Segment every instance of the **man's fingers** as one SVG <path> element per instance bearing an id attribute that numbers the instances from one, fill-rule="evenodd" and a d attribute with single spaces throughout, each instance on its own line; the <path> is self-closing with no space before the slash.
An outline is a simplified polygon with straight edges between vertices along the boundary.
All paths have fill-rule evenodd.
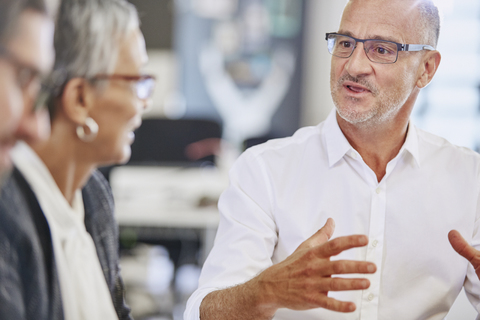
<path id="1" fill-rule="evenodd" d="M 326 238 L 322 239 L 326 241 L 322 242 L 323 243 L 329 240 L 332 236 L 335 229 L 335 223 L 333 219 L 332 218 L 328 218 L 325 224 L 320 230 L 324 237 Z"/>
<path id="2" fill-rule="evenodd" d="M 450 243 L 456 252 L 465 258 L 473 264 L 476 263 L 480 263 L 478 255 L 480 253 L 466 242 L 466 241 L 457 230 L 451 230 L 448 235 L 448 240 L 449 238 Z M 475 269 L 479 266 L 478 265 L 474 265 Z"/>
<path id="3" fill-rule="evenodd" d="M 327 296 L 323 296 L 321 300 L 318 304 L 321 307 L 333 311 L 346 313 L 355 311 L 356 307 L 356 305 L 352 302 L 340 301 L 333 298 L 331 298 Z"/>
<path id="4" fill-rule="evenodd" d="M 337 238 L 330 241 L 316 248 L 317 254 L 321 257 L 328 257 L 336 255 L 346 250 L 367 245 L 368 243 L 368 238 L 363 235 L 353 235 L 347 236 Z"/>
<path id="5" fill-rule="evenodd" d="M 341 291 L 360 290 L 364 290 L 370 287 L 370 281 L 367 279 L 358 278 L 352 279 L 334 277 L 332 278 L 326 278 L 322 279 L 319 285 L 321 291 Z"/>
<path id="6" fill-rule="evenodd" d="M 370 262 L 361 261 L 341 260 L 336 261 L 331 261 L 320 269 L 319 272 L 321 276 L 326 276 L 340 274 L 368 274 L 375 273 L 377 269 L 375 264 Z"/>
<path id="7" fill-rule="evenodd" d="M 303 242 L 298 248 L 297 250 L 300 249 L 306 249 L 311 248 L 322 245 L 330 239 L 335 229 L 335 224 L 333 219 L 332 218 L 328 218 L 324 226 L 308 239 Z"/>

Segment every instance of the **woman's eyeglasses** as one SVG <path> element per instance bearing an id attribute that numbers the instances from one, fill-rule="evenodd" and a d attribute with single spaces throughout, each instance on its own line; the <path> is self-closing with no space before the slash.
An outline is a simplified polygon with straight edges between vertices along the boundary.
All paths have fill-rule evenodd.
<path id="1" fill-rule="evenodd" d="M 89 80 L 120 80 L 132 82 L 134 83 L 134 86 L 137 97 L 142 100 L 148 100 L 152 95 L 155 87 L 156 81 L 155 76 L 151 75 L 127 75 L 115 74 L 105 75 L 101 74 L 93 77 Z"/>

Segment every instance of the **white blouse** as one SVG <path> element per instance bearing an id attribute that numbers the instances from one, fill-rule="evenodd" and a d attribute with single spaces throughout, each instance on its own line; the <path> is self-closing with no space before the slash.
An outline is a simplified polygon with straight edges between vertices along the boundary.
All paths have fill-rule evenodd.
<path id="1" fill-rule="evenodd" d="M 22 142 L 15 147 L 12 153 L 12 158 L 15 165 L 26 179 L 35 194 L 48 223 L 51 233 L 56 265 L 59 277 L 64 314 L 66 320 L 118 320 L 111 296 L 97 255 L 95 245 L 90 235 L 86 230 L 84 222 L 84 208 L 81 190 L 77 190 L 71 207 L 59 189 L 48 169 L 34 151 L 26 144 Z"/>

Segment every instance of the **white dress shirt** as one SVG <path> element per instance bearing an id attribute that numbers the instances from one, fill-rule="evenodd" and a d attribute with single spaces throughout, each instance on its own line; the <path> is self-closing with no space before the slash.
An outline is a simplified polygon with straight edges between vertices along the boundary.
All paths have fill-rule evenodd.
<path id="1" fill-rule="evenodd" d="M 448 240 L 447 233 L 456 228 L 475 248 L 480 248 L 479 216 L 480 172 L 480 156 L 471 150 L 452 145 L 444 139 L 425 132 L 410 124 L 406 140 L 398 155 L 388 163 L 385 177 L 378 183 L 375 173 L 367 166 L 358 152 L 352 148 L 341 131 L 333 110 L 327 120 L 317 126 L 300 129 L 292 137 L 270 141 L 265 144 L 248 149 L 236 162 L 230 171 L 230 185 L 220 198 L 219 207 L 221 219 L 214 246 L 203 268 L 198 289 L 189 300 L 185 314 L 185 320 L 198 320 L 201 301 L 210 292 L 245 282 L 272 265 L 280 262 L 292 254 L 297 247 L 324 225 L 328 217 L 335 219 L 336 227 L 332 238 L 361 233 L 370 237 L 368 246 L 345 251 L 334 258 L 374 262 L 377 267 L 377 273 L 363 276 L 371 281 L 371 287 L 362 291 L 329 292 L 329 296 L 341 300 L 354 302 L 358 309 L 352 313 L 338 313 L 320 308 L 306 311 L 278 310 L 274 319 L 308 320 L 373 319 L 385 320 L 444 319 L 463 286 L 476 310 L 480 311 L 480 283 L 471 265 L 454 251 Z"/>

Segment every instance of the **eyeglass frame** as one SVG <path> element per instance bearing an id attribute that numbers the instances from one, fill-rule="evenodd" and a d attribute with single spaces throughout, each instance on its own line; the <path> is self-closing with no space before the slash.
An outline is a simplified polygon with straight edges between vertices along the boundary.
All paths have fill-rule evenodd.
<path id="1" fill-rule="evenodd" d="M 325 39 L 327 42 L 327 49 L 330 54 L 336 57 L 343 58 L 350 58 L 357 46 L 358 41 L 359 42 L 364 44 L 364 50 L 366 55 L 369 60 L 375 63 L 384 64 L 392 64 L 398 61 L 398 52 L 403 51 L 417 52 L 425 50 L 432 51 L 436 50 L 435 48 L 429 45 L 421 44 L 404 44 L 388 40 L 376 39 L 360 39 L 347 35 L 334 32 L 326 33 Z M 366 50 L 365 45 L 366 41 L 378 41 L 391 43 L 397 45 L 396 57 L 393 62 L 383 62 L 373 61 L 369 56 Z M 330 52 L 328 44 L 329 38 L 330 35 L 341 36 L 347 37 L 352 39 L 356 42 L 350 53 L 347 57 L 342 57 L 334 54 Z"/>
<path id="2" fill-rule="evenodd" d="M 28 65 L 21 61 L 13 54 L 4 45 L 0 44 L 0 58 L 4 58 L 10 63 L 17 69 L 18 77 L 17 81 L 20 88 L 23 92 L 27 89 L 34 79 L 38 78 L 40 82 L 41 86 L 39 92 L 38 92 L 33 104 L 32 112 L 35 112 L 45 107 L 47 101 L 51 93 L 51 88 L 45 85 L 46 76 L 40 71 L 34 67 Z M 28 77 L 23 77 L 23 79 L 27 79 L 22 81 L 21 73 L 26 70 L 28 73 Z"/>
<path id="3" fill-rule="evenodd" d="M 91 81 L 104 80 L 122 80 L 126 81 L 135 82 L 137 83 L 141 81 L 148 80 L 153 80 L 154 84 L 150 93 L 149 92 L 149 96 L 144 98 L 140 97 L 137 90 L 135 90 L 136 92 L 137 98 L 141 100 L 146 100 L 150 99 L 153 93 L 156 82 L 156 77 L 153 75 L 144 74 L 142 75 L 133 75 L 113 74 L 99 74 L 87 79 Z"/>

